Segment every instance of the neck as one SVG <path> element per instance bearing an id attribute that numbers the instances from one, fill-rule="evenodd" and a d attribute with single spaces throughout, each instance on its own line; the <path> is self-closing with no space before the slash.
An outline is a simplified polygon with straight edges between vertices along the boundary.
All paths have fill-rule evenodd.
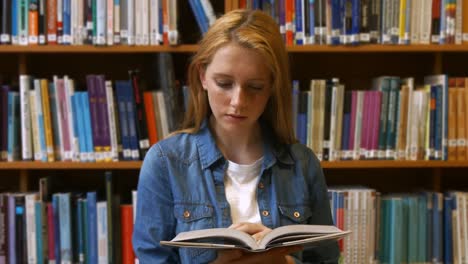
<path id="1" fill-rule="evenodd" d="M 234 134 L 230 132 L 225 131 L 217 125 L 213 117 L 210 117 L 210 127 L 216 141 L 218 147 L 226 159 L 239 164 L 251 164 L 263 156 L 263 142 L 260 125 L 258 124 L 249 131 L 240 131 Z"/>

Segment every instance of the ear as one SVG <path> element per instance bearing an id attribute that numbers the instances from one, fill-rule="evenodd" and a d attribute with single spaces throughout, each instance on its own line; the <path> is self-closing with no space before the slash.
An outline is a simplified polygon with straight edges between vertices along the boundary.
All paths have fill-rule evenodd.
<path id="1" fill-rule="evenodd" d="M 200 65 L 198 67 L 199 77 L 201 84 L 204 90 L 206 90 L 207 85 L 206 83 L 206 79 L 205 74 L 206 76 L 206 72 L 205 68 Z"/>

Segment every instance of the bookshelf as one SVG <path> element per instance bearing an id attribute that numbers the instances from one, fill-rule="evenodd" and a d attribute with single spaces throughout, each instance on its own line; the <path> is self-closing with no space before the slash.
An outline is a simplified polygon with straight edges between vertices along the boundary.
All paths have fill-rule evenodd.
<path id="1" fill-rule="evenodd" d="M 424 76 L 429 75 L 446 73 L 452 76 L 461 76 L 468 77 L 468 44 L 458 45 L 422 45 L 418 44 L 406 45 L 384 45 L 335 46 L 323 45 L 288 46 L 292 79 L 300 81 L 305 84 L 312 79 L 326 79 L 337 77 L 346 84 L 346 89 L 366 90 L 370 88 L 372 78 L 385 75 L 415 78 L 416 82 L 422 82 Z M 141 68 L 143 79 L 152 75 L 152 55 L 162 52 L 173 53 L 176 76 L 178 80 L 185 80 L 189 57 L 197 50 L 196 39 L 200 36 L 194 18 L 188 5 L 180 7 L 181 33 L 188 39 L 183 39 L 181 45 L 173 46 L 60 46 L 16 46 L 6 45 L 0 46 L 0 72 L 7 76 L 16 77 L 20 74 L 30 74 L 49 79 L 54 75 L 68 75 L 78 81 L 78 86 L 83 88 L 86 74 L 93 73 L 101 73 L 113 80 L 127 78 L 127 69 L 132 68 Z M 329 186 L 346 185 L 361 185 L 371 187 L 383 193 L 400 192 L 412 192 L 420 190 L 427 190 L 441 192 L 454 189 L 461 190 L 468 190 L 468 161 L 412 161 L 362 160 L 352 161 L 321 162 Z M 116 190 L 129 195 L 131 190 L 136 188 L 141 161 L 99 162 L 41 162 L 18 161 L 14 162 L 0 162 L 0 191 L 14 191 L 25 192 L 37 190 L 39 178 L 50 175 L 60 177 L 64 192 L 74 188 L 81 189 L 98 188 L 102 189 L 104 172 L 111 169 L 118 178 Z M 234 0 L 221 1 L 212 1 L 216 14 L 231 11 Z"/>
<path id="2" fill-rule="evenodd" d="M 290 56 L 292 79 L 307 80 L 315 78 L 326 78 L 337 77 L 344 80 L 347 87 L 359 87 L 356 89 L 368 89 L 371 78 L 382 75 L 413 76 L 418 80 L 428 74 L 448 73 L 455 76 L 468 76 L 466 61 L 468 61 L 468 45 L 423 45 L 419 44 L 409 45 L 372 45 L 345 46 L 311 45 L 287 47 Z M 149 64 L 147 56 L 160 52 L 169 52 L 174 55 L 176 75 L 178 79 L 184 79 L 188 59 L 197 49 L 196 40 L 199 35 L 194 18 L 189 8 L 182 7 L 180 16 L 182 21 L 179 25 L 189 40 L 178 46 L 126 46 L 122 45 L 110 46 L 64 46 L 60 45 L 30 46 L 20 46 L 6 45 L 0 46 L 0 55 L 7 63 L 0 67 L 4 75 L 33 74 L 49 78 L 54 74 L 67 74 L 82 81 L 85 74 L 103 69 L 105 74 L 111 78 L 125 76 L 127 68 L 131 66 L 145 67 Z M 468 161 L 381 161 L 368 160 L 364 161 L 355 161 L 321 162 L 326 176 L 333 183 L 340 184 L 341 175 L 347 175 L 347 182 L 351 182 L 362 169 L 370 174 L 380 174 L 384 171 L 414 177 L 415 173 L 431 179 L 431 189 L 440 191 L 448 173 L 462 174 L 468 171 Z M 0 178 L 5 179 L 4 175 L 12 175 L 18 177 L 9 177 L 8 181 L 19 181 L 19 191 L 27 191 L 29 186 L 35 186 L 30 181 L 33 174 L 55 171 L 72 171 L 88 170 L 100 173 L 106 170 L 125 171 L 136 177 L 142 161 L 125 161 L 106 163 L 46 162 L 20 162 L 0 162 Z M 230 0 L 212 2 L 217 14 L 233 9 Z M 366 180 L 356 180 L 356 184 L 365 184 L 373 181 Z M 66 63 L 74 59 L 77 63 Z M 468 187 L 468 182 L 462 185 Z"/>

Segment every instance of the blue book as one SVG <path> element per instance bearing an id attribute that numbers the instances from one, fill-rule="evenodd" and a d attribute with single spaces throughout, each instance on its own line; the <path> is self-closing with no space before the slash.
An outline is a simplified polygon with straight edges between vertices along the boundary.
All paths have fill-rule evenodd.
<path id="1" fill-rule="evenodd" d="M 60 240 L 60 254 L 62 262 L 69 263 L 73 262 L 72 253 L 72 242 L 71 235 L 72 231 L 71 216 L 72 212 L 71 207 L 70 193 L 58 193 L 59 213 Z"/>
<path id="2" fill-rule="evenodd" d="M 309 19 L 309 31 L 308 33 L 310 37 L 308 44 L 315 44 L 315 0 L 306 0 L 308 1 Z"/>
<path id="3" fill-rule="evenodd" d="M 133 93 L 133 89 L 130 81 L 126 81 L 124 86 L 125 88 L 125 97 L 127 116 L 129 139 L 131 154 L 131 160 L 139 160 L 140 157 L 139 152 L 139 146 L 138 142 L 139 142 L 137 131 L 136 109 L 134 96 Z"/>
<path id="4" fill-rule="evenodd" d="M 385 155 L 386 159 L 394 159 L 395 155 L 396 147 L 396 140 L 397 134 L 396 136 L 398 112 L 399 92 L 401 86 L 399 77 L 390 77 L 389 84 L 390 85 L 389 89 L 388 108 L 386 126 L 387 124 L 386 131 L 386 148 L 385 146 L 386 151 Z"/>
<path id="5" fill-rule="evenodd" d="M 84 263 L 89 263 L 89 249 L 88 251 L 89 246 L 89 242 L 88 227 L 89 229 L 88 220 L 88 202 L 86 198 L 82 200 L 81 199 L 80 205 L 82 209 L 82 216 L 81 220 L 83 233 L 83 245 L 84 259 Z"/>
<path id="6" fill-rule="evenodd" d="M 308 108 L 307 101 L 307 93 L 303 92 L 299 92 L 299 108 L 297 118 L 297 135 L 299 142 L 305 145 L 307 142 L 307 119 L 308 121 L 307 114 L 307 106 Z"/>
<path id="7" fill-rule="evenodd" d="M 84 263 L 85 258 L 84 245 L 84 235 L 86 232 L 84 228 L 83 217 L 84 211 L 83 213 L 83 208 L 82 204 L 83 200 L 82 198 L 77 198 L 74 210 L 76 210 L 75 220 L 76 230 L 77 230 L 76 235 L 76 245 L 74 245 L 74 247 L 78 255 L 78 259 L 79 263 Z"/>
<path id="8" fill-rule="evenodd" d="M 20 148 L 19 150 L 20 142 L 19 136 L 20 132 L 20 110 L 19 93 L 11 90 L 8 94 L 8 136 L 7 134 L 8 141 L 8 145 L 7 160 L 11 161 L 20 160 Z"/>
<path id="9" fill-rule="evenodd" d="M 74 127 L 74 132 L 78 137 L 79 159 L 81 161 L 85 161 L 86 151 L 86 143 L 84 127 L 84 120 L 82 108 L 81 97 L 81 93 L 83 92 L 76 92 L 71 96 L 71 100 L 73 111 L 73 118 L 74 124 L 76 124 Z"/>
<path id="10" fill-rule="evenodd" d="M 62 44 L 64 45 L 68 45 L 72 44 L 71 37 L 71 0 L 62 0 L 62 11 L 63 17 L 62 15 L 63 23 L 63 40 Z"/>
<path id="11" fill-rule="evenodd" d="M 342 44 L 341 40 L 341 36 L 345 34 L 346 33 L 342 31 L 344 23 L 343 18 L 343 13 L 342 9 L 344 6 L 344 4 L 342 4 L 342 1 L 352 1 L 350 0 L 331 0 L 331 33 L 330 40 L 329 44 L 336 45 Z"/>
<path id="12" fill-rule="evenodd" d="M 304 45 L 305 43 L 304 38 L 305 34 L 304 29 L 304 8 L 305 8 L 303 0 L 295 0 L 295 17 L 294 15 L 295 23 L 295 31 L 296 31 L 295 35 L 296 45 Z"/>
<path id="13" fill-rule="evenodd" d="M 61 234 L 59 233 L 63 232 L 60 228 L 60 219 L 59 214 L 60 210 L 59 199 L 58 194 L 53 194 L 52 197 L 53 218 L 54 220 L 54 230 L 55 246 L 54 250 L 55 254 L 55 259 L 56 263 L 61 263 L 61 249 L 60 244 L 61 246 L 61 240 L 60 242 Z"/>
<path id="14" fill-rule="evenodd" d="M 361 6 L 360 4 L 360 0 L 352 0 L 352 11 L 351 9 L 352 15 L 350 42 L 351 44 L 355 45 L 359 44 L 360 40 L 359 39 L 361 20 L 360 22 L 361 17 L 361 13 L 360 10 Z"/>
<path id="15" fill-rule="evenodd" d="M 116 88 L 117 108 L 119 118 L 119 122 L 121 137 L 123 152 L 123 160 L 131 160 L 131 151 L 129 135 L 128 119 L 127 114 L 127 110 L 125 98 L 125 81 L 116 81 L 115 84 Z"/>
<path id="16" fill-rule="evenodd" d="M 352 151 L 350 147 L 351 145 L 350 139 L 351 129 L 351 121 L 352 95 L 352 91 L 345 91 L 343 104 L 342 137 L 341 145 L 341 149 L 343 153 L 342 158 L 345 159 L 351 159 L 352 157 Z"/>
<path id="17" fill-rule="evenodd" d="M 443 210 L 443 197 L 441 193 L 435 192 L 432 193 L 433 205 L 432 215 L 433 219 L 433 223 L 432 230 L 433 234 L 432 245 L 432 261 L 435 263 L 442 263 L 443 245 L 442 246 L 443 240 L 443 226 L 442 222 Z"/>
<path id="18" fill-rule="evenodd" d="M 84 117 L 84 121 L 86 146 L 86 152 L 88 156 L 88 158 L 87 156 L 88 161 L 95 161 L 94 154 L 93 132 L 92 129 L 91 124 L 90 107 L 89 103 L 88 92 L 82 92 L 81 95 L 82 111 L 83 109 L 82 113 Z"/>
<path id="19" fill-rule="evenodd" d="M 443 220 L 443 236 L 444 234 L 443 245 L 444 248 L 443 253 L 443 260 L 445 264 L 453 264 L 453 238 L 452 233 L 453 229 L 452 222 L 452 214 L 453 210 L 456 210 L 456 197 L 450 193 L 446 193 L 444 197 Z"/>
<path id="20" fill-rule="evenodd" d="M 447 35 L 446 28 L 447 30 L 447 25 L 446 21 L 447 17 L 445 9 L 446 9 L 446 3 L 450 0 L 440 0 L 440 27 L 439 40 L 439 44 L 445 44 L 447 39 Z"/>
<path id="21" fill-rule="evenodd" d="M 293 127 L 295 131 L 295 135 L 298 136 L 297 125 L 298 116 L 299 106 L 299 92 L 300 94 L 299 81 L 297 80 L 293 80 L 293 86 L 292 84 L 293 89 L 292 98 L 292 104 L 293 110 L 292 108 L 293 120 Z"/>
<path id="22" fill-rule="evenodd" d="M 89 264 L 98 264 L 98 255 L 97 232 L 97 206 L 96 208 L 97 200 L 97 196 L 96 192 L 87 192 L 87 206 L 88 212 L 87 216 L 88 216 L 87 220 L 88 226 L 87 232 L 88 242 L 88 248 Z"/>
<path id="23" fill-rule="evenodd" d="M 437 90 L 436 86 L 431 86 L 430 89 L 430 99 L 431 105 L 430 103 L 429 123 L 430 127 L 429 136 L 429 160 L 434 160 L 435 158 L 434 151 L 435 153 L 436 132 L 437 129 L 436 124 L 436 117 L 437 107 L 432 108 L 432 102 L 436 102 L 434 104 L 436 107 L 437 103 Z M 439 150 L 440 152 L 440 147 Z"/>
<path id="24" fill-rule="evenodd" d="M 41 201 L 35 201 L 34 204 L 34 209 L 35 213 L 34 218 L 34 222 L 36 226 L 36 251 L 37 263 L 44 263 L 44 250 L 42 242 L 47 242 L 47 241 L 43 235 L 42 231 L 43 229 L 43 225 L 42 221 L 43 217 L 43 202 Z"/>
<path id="25" fill-rule="evenodd" d="M 437 153 L 437 147 L 435 153 L 436 159 L 447 160 L 448 144 L 447 145 L 448 139 L 448 79 L 447 75 L 442 74 L 438 75 L 433 75 L 424 77 L 424 85 L 437 85 L 441 93 L 441 107 L 438 109 L 441 109 L 440 124 L 441 130 L 440 128 L 441 134 L 440 139 L 441 145 L 440 150 L 441 148 L 441 153 Z M 437 112 L 436 114 L 436 124 L 438 121 Z"/>
<path id="26" fill-rule="evenodd" d="M 209 22 L 207 17 L 205 13 L 204 12 L 203 7 L 202 7 L 200 2 L 196 0 L 189 0 L 189 5 L 190 3 L 191 8 L 196 20 L 200 30 L 203 35 L 206 33 L 209 27 Z"/>

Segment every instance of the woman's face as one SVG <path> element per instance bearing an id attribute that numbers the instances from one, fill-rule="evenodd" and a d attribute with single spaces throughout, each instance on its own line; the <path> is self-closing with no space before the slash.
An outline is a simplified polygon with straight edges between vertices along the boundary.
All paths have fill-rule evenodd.
<path id="1" fill-rule="evenodd" d="M 257 121 L 263 112 L 272 92 L 271 81 L 272 77 L 270 71 L 261 55 L 255 51 L 234 44 L 230 44 L 219 49 L 215 54 L 211 63 L 207 66 L 206 70 L 200 72 L 200 79 L 204 88 L 207 92 L 209 103 L 217 126 L 227 132 L 231 131 L 237 133 L 250 131 L 257 123 Z"/>

